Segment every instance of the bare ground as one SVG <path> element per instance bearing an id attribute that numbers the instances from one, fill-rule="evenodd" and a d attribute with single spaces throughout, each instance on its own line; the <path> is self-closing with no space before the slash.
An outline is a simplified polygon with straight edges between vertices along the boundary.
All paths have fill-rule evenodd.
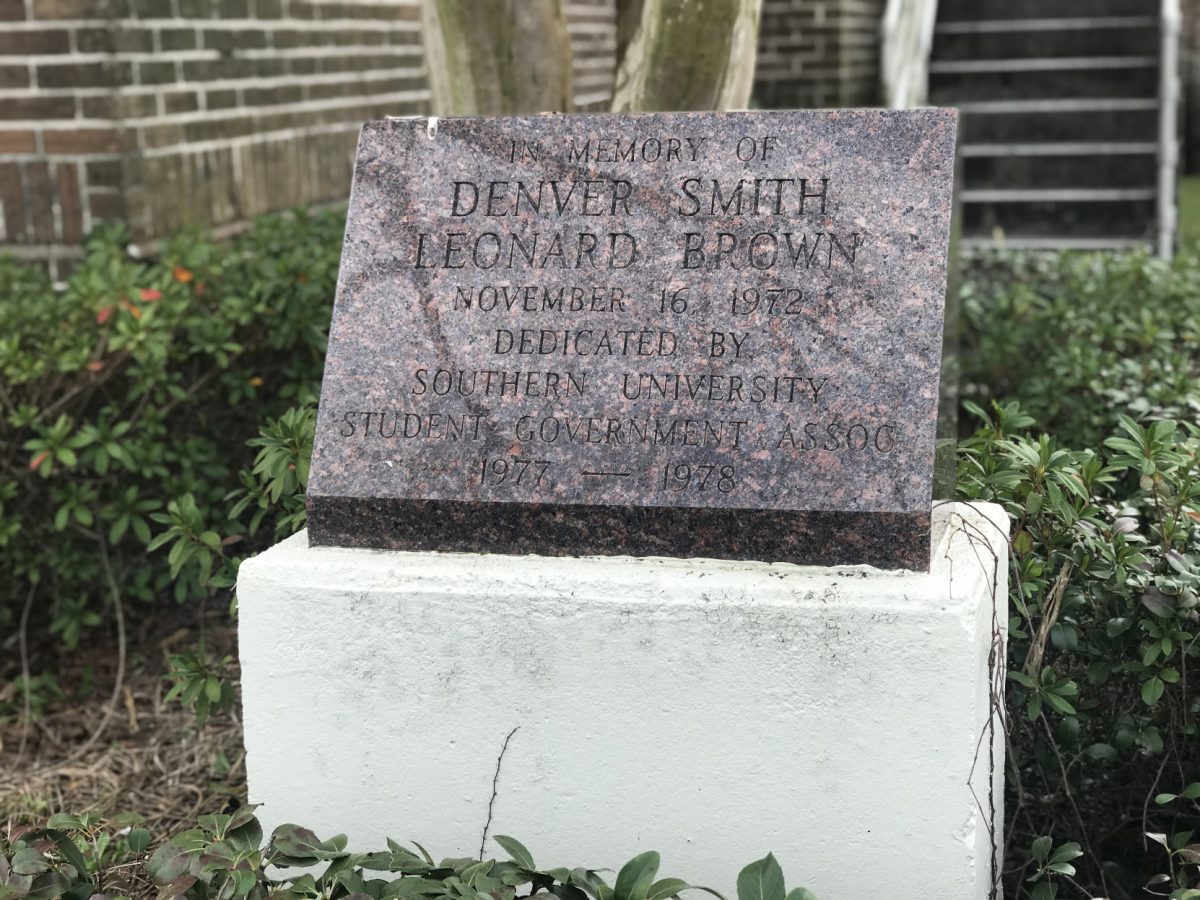
<path id="1" fill-rule="evenodd" d="M 53 813 L 94 811 L 107 818 L 137 814 L 158 841 L 193 823 L 198 815 L 218 812 L 244 801 L 244 757 L 241 722 L 236 714 L 219 714 L 199 729 L 192 713 L 177 702 L 163 703 L 170 684 L 163 679 L 169 655 L 204 640 L 210 654 L 236 656 L 236 632 L 225 608 L 218 604 L 202 609 L 160 606 L 130 626 L 124 675 L 114 696 L 119 664 L 116 640 L 95 640 L 71 654 L 49 641 L 29 649 L 29 669 L 34 673 L 53 672 L 66 697 L 50 699 L 39 713 L 26 721 L 17 653 L 0 652 L 0 835 L 43 823 Z"/>

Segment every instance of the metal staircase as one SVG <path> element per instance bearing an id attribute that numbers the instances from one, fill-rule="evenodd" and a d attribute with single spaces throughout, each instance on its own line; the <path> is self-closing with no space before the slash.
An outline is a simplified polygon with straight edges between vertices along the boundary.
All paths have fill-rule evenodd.
<path id="1" fill-rule="evenodd" d="M 998 246 L 1027 249 L 1107 249 L 1147 246 L 1166 256 L 1173 251 L 1175 225 L 1176 107 L 1178 95 L 1178 0 L 953 0 L 940 0 L 929 67 L 929 103 L 961 109 L 960 154 L 963 162 L 962 217 L 964 246 L 978 248 Z"/>

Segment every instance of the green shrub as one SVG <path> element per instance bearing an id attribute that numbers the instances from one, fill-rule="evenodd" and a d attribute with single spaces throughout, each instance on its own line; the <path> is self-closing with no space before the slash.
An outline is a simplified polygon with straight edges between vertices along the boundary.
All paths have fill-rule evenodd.
<path id="1" fill-rule="evenodd" d="M 696 889 L 722 898 L 718 892 L 675 878 L 658 878 L 660 854 L 648 850 L 625 863 L 610 886 L 597 868 L 538 868 L 529 850 L 518 840 L 498 834 L 494 839 L 510 857 L 503 861 L 481 858 L 449 858 L 436 862 L 419 843 L 411 849 L 388 839 L 388 850 L 370 853 L 350 853 L 344 834 L 322 841 L 312 830 L 289 824 L 278 827 L 267 841 L 251 806 L 230 814 L 201 816 L 196 825 L 162 844 L 145 860 L 150 834 L 143 829 L 124 829 L 116 839 L 89 817 L 54 816 L 46 829 L 25 831 L 9 844 L 0 837 L 0 900 L 85 900 L 117 889 L 140 895 L 153 895 L 139 879 L 114 874 L 114 867 L 128 858 L 143 859 L 145 872 L 154 882 L 159 900 L 237 900 L 276 897 L 294 900 L 397 900 L 401 898 L 442 900 L 514 900 L 518 897 L 553 895 L 561 900 L 667 900 Z M 804 887 L 786 891 L 783 872 L 772 854 L 743 868 L 737 880 L 737 900 L 817 900 Z M 289 869 L 321 870 L 290 874 Z"/>
<path id="2" fill-rule="evenodd" d="M 1005 860 L 1010 871 L 1038 876 L 1032 895 L 1037 900 L 1055 897 L 1061 873 L 1047 866 L 1051 835 L 1080 850 L 1080 879 L 1098 896 L 1110 896 L 1111 881 L 1135 895 L 1155 862 L 1140 848 L 1145 810 L 1158 791 L 1179 791 L 1200 773 L 1200 742 L 1197 738 L 1200 695 L 1196 688 L 1200 607 L 1200 427 L 1166 420 L 1141 425 L 1124 416 L 1102 447 L 1073 451 L 1052 437 L 1021 434 L 1035 423 L 1016 402 L 995 407 L 992 416 L 969 404 L 985 425 L 960 447 L 959 490 L 961 498 L 1002 503 L 1012 520 L 1008 642 L 1008 835 L 1015 844 Z M 1186 803 L 1153 809 L 1151 819 L 1165 835 L 1178 835 L 1200 825 L 1200 806 Z M 1009 896 L 1026 897 L 1020 877 L 1009 884 Z M 1190 836 L 1173 838 L 1171 849 L 1187 846 Z"/>
<path id="3" fill-rule="evenodd" d="M 192 601 L 231 583 L 238 559 L 302 522 L 302 498 L 312 431 L 311 415 L 288 407 L 312 407 L 318 391 L 344 221 L 339 213 L 298 214 L 264 218 L 232 243 L 218 244 L 194 234 L 178 235 L 153 262 L 130 257 L 120 230 L 101 230 L 88 241 L 86 259 L 59 290 L 33 267 L 0 259 L 0 475 L 0 576 L 8 587 L 0 596 L 0 632 L 9 631 L 28 607 L 34 627 L 48 627 L 70 649 L 84 641 L 124 603 L 153 603 L 164 597 Z M 256 465 L 247 445 L 266 421 Z M 168 543 L 169 553 L 151 552 Z"/>
<path id="4" fill-rule="evenodd" d="M 1194 896 L 1200 847 L 1190 846 L 1200 811 L 1187 789 L 1200 777 L 1200 693 L 1196 688 L 1200 579 L 1200 431 L 1200 257 L 1192 247 L 1170 264 L 1139 254 L 1002 254 L 975 260 L 963 285 L 965 421 L 985 424 L 960 447 L 959 495 L 1003 503 L 1011 518 L 1007 716 L 1008 744 L 1006 865 L 1010 897 L 1138 896 L 1149 879 L 1161 896 Z M 1054 868 L 1054 840 L 1081 854 L 1068 878 Z M 1170 871 L 1161 871 L 1164 847 Z"/>
<path id="5" fill-rule="evenodd" d="M 1080 253 L 987 256 L 969 267 L 961 290 L 963 326 L 962 352 L 963 397 L 980 402 L 1019 399 L 1023 410 L 1064 446 L 1097 447 L 1123 413 L 1136 419 L 1163 418 L 1194 422 L 1200 414 L 1200 256 L 1194 248 L 1169 264 L 1142 254 Z"/>

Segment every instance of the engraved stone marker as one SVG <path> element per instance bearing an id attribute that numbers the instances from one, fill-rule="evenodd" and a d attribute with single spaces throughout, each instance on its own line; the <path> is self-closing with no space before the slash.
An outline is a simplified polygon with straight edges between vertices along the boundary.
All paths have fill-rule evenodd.
<path id="1" fill-rule="evenodd" d="M 308 496 L 310 542 L 321 545 L 562 555 L 619 554 L 724 558 L 928 569 L 936 418 L 956 121 L 954 110 L 810 111 L 387 121 L 366 124 L 360 140 L 320 406 Z"/>

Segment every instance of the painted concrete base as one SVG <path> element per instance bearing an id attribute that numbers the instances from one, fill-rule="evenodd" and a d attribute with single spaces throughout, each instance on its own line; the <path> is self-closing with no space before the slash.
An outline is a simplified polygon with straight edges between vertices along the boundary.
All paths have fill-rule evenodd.
<path id="1" fill-rule="evenodd" d="M 381 849 L 385 836 L 422 841 L 436 856 L 477 855 L 496 782 L 491 834 L 512 834 L 527 844 L 539 865 L 617 866 L 644 849 L 661 851 L 664 871 L 733 895 L 739 867 L 773 850 L 793 886 L 808 886 L 820 900 L 980 900 L 989 896 L 1001 815 L 1003 745 L 991 718 L 990 691 L 1003 688 L 1007 520 L 998 506 L 936 508 L 934 565 L 930 574 L 691 560 L 609 558 L 563 559 L 310 548 L 301 533 L 242 566 L 238 592 L 249 793 L 267 827 L 293 820 L 326 835 L 347 832 L 355 849 Z"/>

